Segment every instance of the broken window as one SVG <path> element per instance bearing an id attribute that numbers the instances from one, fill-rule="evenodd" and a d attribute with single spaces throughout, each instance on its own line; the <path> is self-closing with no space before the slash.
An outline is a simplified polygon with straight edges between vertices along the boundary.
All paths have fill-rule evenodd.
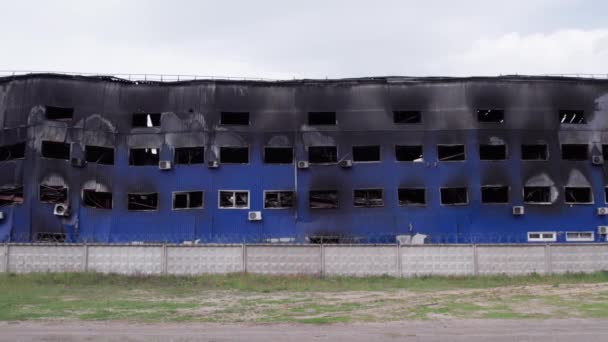
<path id="1" fill-rule="evenodd" d="M 173 192 L 173 209 L 194 209 L 203 208 L 203 201 L 204 195 L 203 197 L 204 191 L 185 191 L 183 192 Z"/>
<path id="2" fill-rule="evenodd" d="M 134 148 L 129 150 L 129 165 L 134 166 L 139 166 L 154 165 L 158 166 L 159 160 L 159 149 L 155 148 Z"/>
<path id="3" fill-rule="evenodd" d="M 479 145 L 480 160 L 505 160 L 507 156 L 507 152 L 506 145 Z"/>
<path id="4" fill-rule="evenodd" d="M 559 111 L 559 115 L 560 123 L 563 124 L 587 124 L 586 119 L 583 110 L 561 110 Z"/>
<path id="5" fill-rule="evenodd" d="M 336 125 L 336 113 L 334 112 L 309 112 L 308 115 L 308 124 L 311 125 Z"/>
<path id="6" fill-rule="evenodd" d="M 400 206 L 421 205 L 426 205 L 426 190 L 423 188 L 399 188 L 398 191 L 398 201 Z"/>
<path id="7" fill-rule="evenodd" d="M 477 116 L 478 122 L 489 123 L 503 123 L 504 121 L 504 110 L 498 109 L 478 109 L 477 112 Z"/>
<path id="8" fill-rule="evenodd" d="M 588 144 L 561 144 L 562 154 L 562 159 L 564 160 L 579 161 L 583 161 L 588 159 Z"/>
<path id="9" fill-rule="evenodd" d="M 14 144 L 11 145 L 0 146 L 0 161 L 5 161 L 17 159 L 21 159 L 25 157 L 25 142 Z"/>
<path id="10" fill-rule="evenodd" d="M 219 208 L 223 208 L 248 209 L 249 207 L 249 191 L 234 191 L 220 190 L 219 193 Z"/>
<path id="11" fill-rule="evenodd" d="M 524 189 L 524 203 L 547 204 L 551 204 L 551 192 L 550 187 L 546 186 L 525 186 Z"/>
<path id="12" fill-rule="evenodd" d="M 42 141 L 41 148 L 41 153 L 43 157 L 48 158 L 70 160 L 70 144 L 68 143 L 48 141 Z"/>
<path id="13" fill-rule="evenodd" d="M 132 116 L 132 127 L 160 127 L 161 123 L 161 113 L 134 113 Z"/>
<path id="14" fill-rule="evenodd" d="M 308 146 L 308 161 L 311 163 L 337 163 L 337 146 Z"/>
<path id="15" fill-rule="evenodd" d="M 465 161 L 465 145 L 437 145 L 438 161 Z"/>
<path id="16" fill-rule="evenodd" d="M 249 154 L 248 147 L 220 147 L 220 162 L 223 163 L 248 164 L 249 160 Z"/>
<path id="17" fill-rule="evenodd" d="M 353 162 L 380 162 L 380 146 L 353 146 L 352 150 Z"/>
<path id="18" fill-rule="evenodd" d="M 293 147 L 265 147 L 264 152 L 264 163 L 273 164 L 289 164 L 293 163 Z"/>
<path id="19" fill-rule="evenodd" d="M 546 144 L 535 144 L 533 145 L 521 145 L 522 160 L 548 160 L 548 152 Z"/>
<path id="20" fill-rule="evenodd" d="M 331 209 L 338 208 L 338 190 L 314 190 L 309 192 L 309 207 L 312 209 Z"/>
<path id="21" fill-rule="evenodd" d="M 354 191 L 354 200 L 353 205 L 356 207 L 380 207 L 384 205 L 383 196 L 383 189 L 358 189 Z"/>
<path id="22" fill-rule="evenodd" d="M 157 210 L 158 206 L 158 193 L 135 193 L 133 194 L 127 194 L 128 198 L 128 211 L 152 211 Z"/>
<path id="23" fill-rule="evenodd" d="M 35 234 L 34 240 L 37 242 L 57 243 L 61 243 L 65 242 L 65 237 L 66 237 L 64 233 L 53 233 L 43 232 L 39 232 Z"/>
<path id="24" fill-rule="evenodd" d="M 74 108 L 49 106 L 45 106 L 45 111 L 46 119 L 49 120 L 68 122 L 72 120 L 74 111 Z"/>
<path id="25" fill-rule="evenodd" d="M 23 194 L 23 186 L 7 186 L 0 189 L 0 207 L 18 204 L 22 204 L 24 199 Z"/>
<path id="26" fill-rule="evenodd" d="M 56 186 L 40 184 L 39 189 L 39 198 L 40 202 L 49 203 L 66 203 L 68 198 L 68 188 L 64 186 Z"/>
<path id="27" fill-rule="evenodd" d="M 174 161 L 175 164 L 200 164 L 204 163 L 204 157 L 205 151 L 204 147 L 200 146 L 201 147 L 183 147 L 175 148 Z"/>
<path id="28" fill-rule="evenodd" d="M 586 204 L 593 203 L 592 191 L 590 187 L 565 187 L 565 203 L 574 204 Z"/>
<path id="29" fill-rule="evenodd" d="M 291 208 L 295 206 L 295 191 L 266 191 L 264 194 L 264 209 L 272 209 Z"/>
<path id="30" fill-rule="evenodd" d="M 420 123 L 422 120 L 422 116 L 420 111 L 417 111 L 407 110 L 405 111 L 393 111 L 393 117 L 394 123 L 401 124 L 413 124 Z"/>
<path id="31" fill-rule="evenodd" d="M 481 199 L 482 203 L 509 203 L 509 187 L 505 186 L 481 186 Z"/>
<path id="32" fill-rule="evenodd" d="M 112 194 L 111 192 L 106 192 L 89 189 L 83 189 L 83 200 L 84 206 L 95 208 L 104 209 L 112 209 L 113 205 Z"/>
<path id="33" fill-rule="evenodd" d="M 250 124 L 249 112 L 221 112 L 220 123 L 222 125 L 239 125 L 246 126 Z"/>
<path id="34" fill-rule="evenodd" d="M 423 162 L 423 146 L 417 145 L 396 145 L 395 148 L 396 161 L 417 162 Z"/>
<path id="35" fill-rule="evenodd" d="M 109 147 L 96 146 L 86 145 L 85 150 L 86 161 L 90 163 L 95 163 L 107 165 L 114 165 L 114 149 Z"/>
<path id="36" fill-rule="evenodd" d="M 446 205 L 460 205 L 468 203 L 468 198 L 467 189 L 464 187 L 457 187 L 453 188 L 441 188 L 440 190 L 441 204 Z"/>

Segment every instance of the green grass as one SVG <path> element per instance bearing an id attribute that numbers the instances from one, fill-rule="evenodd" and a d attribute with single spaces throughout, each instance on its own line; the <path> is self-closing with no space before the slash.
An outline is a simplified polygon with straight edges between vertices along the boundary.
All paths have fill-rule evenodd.
<path id="1" fill-rule="evenodd" d="M 589 274 L 571 274 L 544 276 L 421 277 L 402 279 L 384 276 L 380 277 L 355 278 L 351 277 L 271 276 L 245 274 L 207 275 L 188 277 L 164 276 L 128 276 L 85 273 L 28 274 L 22 275 L 0 274 L 0 320 L 122 320 L 151 322 L 168 321 L 295 323 L 323 324 L 327 323 L 416 319 L 432 319 L 438 316 L 450 318 L 494 318 L 509 319 L 563 317 L 561 316 L 608 318 L 608 286 L 585 292 L 562 295 L 548 292 L 582 284 L 608 284 L 608 271 Z M 532 294 L 526 289 L 534 285 L 542 286 L 548 293 Z"/>

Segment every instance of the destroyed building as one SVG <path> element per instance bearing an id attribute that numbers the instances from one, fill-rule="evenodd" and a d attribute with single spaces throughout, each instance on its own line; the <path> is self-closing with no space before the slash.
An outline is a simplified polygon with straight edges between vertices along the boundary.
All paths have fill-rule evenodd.
<path id="1" fill-rule="evenodd" d="M 608 155 L 608 79 L 516 76 L 455 78 L 423 78 L 399 77 L 323 80 L 257 81 L 231 80 L 197 80 L 174 82 L 139 82 L 110 77 L 92 77 L 45 74 L 0 77 L 0 241 L 26 242 L 37 241 L 118 243 L 199 241 L 204 242 L 395 242 L 396 236 L 423 234 L 433 243 L 508 242 L 560 242 L 605 241 L 608 228 L 607 175 L 604 161 Z"/>

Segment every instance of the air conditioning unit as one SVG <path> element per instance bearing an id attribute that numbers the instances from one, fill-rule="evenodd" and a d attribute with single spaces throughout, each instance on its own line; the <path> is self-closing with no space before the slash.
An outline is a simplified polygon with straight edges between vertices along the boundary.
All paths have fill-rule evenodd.
<path id="1" fill-rule="evenodd" d="M 595 165 L 603 165 L 604 163 L 604 161 L 603 156 L 599 155 L 593 155 L 592 158 L 592 164 Z"/>
<path id="2" fill-rule="evenodd" d="M 53 213 L 57 216 L 65 216 L 63 217 L 69 216 L 69 208 L 67 204 L 55 204 Z"/>
<path id="3" fill-rule="evenodd" d="M 86 164 L 85 160 L 78 158 L 71 158 L 71 165 L 74 167 L 83 168 Z"/>
<path id="4" fill-rule="evenodd" d="M 251 221 L 261 221 L 262 219 L 262 215 L 261 211 L 249 211 L 248 214 L 248 220 Z"/>
<path id="5" fill-rule="evenodd" d="M 170 170 L 172 168 L 172 164 L 171 161 L 163 160 L 161 161 L 159 161 L 159 165 L 158 166 L 160 170 Z"/>
<path id="6" fill-rule="evenodd" d="M 513 206 L 512 209 L 512 214 L 515 216 L 519 216 L 524 215 L 525 211 L 524 206 Z"/>
<path id="7" fill-rule="evenodd" d="M 215 160 L 209 160 L 207 163 L 208 168 L 219 168 L 219 161 Z"/>
<path id="8" fill-rule="evenodd" d="M 601 235 L 608 235 L 608 226 L 598 226 L 598 234 Z"/>
<path id="9" fill-rule="evenodd" d="M 352 167 L 353 163 L 352 160 L 342 160 L 339 162 L 339 166 L 343 168 L 348 168 Z"/>
<path id="10" fill-rule="evenodd" d="M 1 212 L 0 210 L 0 220 L 3 220 L 4 218 L 4 212 Z"/>
<path id="11" fill-rule="evenodd" d="M 309 162 L 307 161 L 298 161 L 297 163 L 297 167 L 300 169 L 305 169 L 309 168 Z"/>
<path id="12" fill-rule="evenodd" d="M 601 216 L 605 216 L 608 215 L 608 207 L 600 207 L 596 209 L 597 211 L 597 215 Z"/>

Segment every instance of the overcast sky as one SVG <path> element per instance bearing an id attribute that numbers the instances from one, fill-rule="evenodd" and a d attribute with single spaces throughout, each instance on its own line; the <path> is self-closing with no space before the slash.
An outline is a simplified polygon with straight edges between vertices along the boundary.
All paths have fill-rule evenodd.
<path id="1" fill-rule="evenodd" d="M 66 1 L 0 0 L 2 31 L 0 38 L 0 70 L 14 69 L 114 73 L 156 73 L 278 78 L 325 78 L 398 75 L 426 76 L 431 75 L 465 75 L 594 73 L 608 74 L 608 0 L 515 0 L 501 1 L 481 0 L 355 1 L 308 0 L 304 1 L 157 0 L 94 0 Z"/>

